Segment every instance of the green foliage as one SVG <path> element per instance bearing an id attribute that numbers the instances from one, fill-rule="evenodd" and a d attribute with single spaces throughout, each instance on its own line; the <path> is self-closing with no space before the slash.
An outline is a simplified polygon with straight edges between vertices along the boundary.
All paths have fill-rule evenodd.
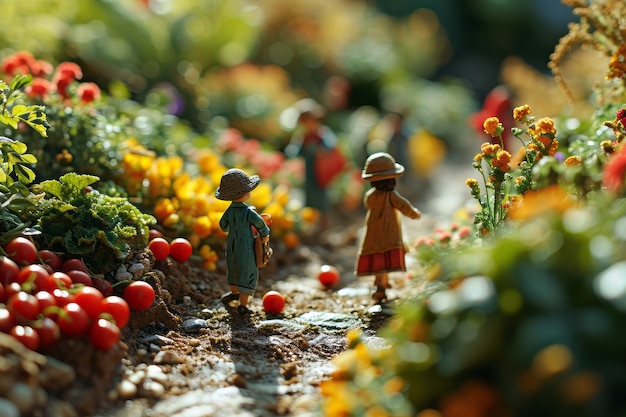
<path id="1" fill-rule="evenodd" d="M 378 351 L 373 348 L 368 355 L 375 370 L 359 369 L 348 382 L 350 394 L 377 401 L 376 406 L 387 410 L 393 404 L 410 404 L 411 412 L 405 415 L 414 415 L 427 408 L 436 408 L 446 415 L 447 411 L 462 406 L 471 415 L 525 415 L 576 416 L 623 415 L 626 411 L 622 398 L 626 393 L 626 363 L 623 358 L 626 342 L 622 324 L 626 318 L 626 199 L 610 200 L 597 195 L 585 206 L 572 207 L 564 212 L 548 211 L 525 221 L 487 246 L 461 248 L 438 259 L 443 269 L 439 281 L 431 283 L 420 297 L 400 306 L 396 317 L 380 334 L 390 342 L 389 349 Z M 400 398 L 378 395 L 378 388 L 394 378 L 401 378 Z M 343 375 L 350 368 L 342 357 L 338 374 Z M 367 414 L 355 412 L 343 415 L 360 416 Z"/>
<path id="2" fill-rule="evenodd" d="M 35 203 L 31 196 L 27 186 L 35 180 L 35 174 L 32 168 L 37 161 L 35 156 L 27 152 L 26 144 L 8 137 L 0 136 L 0 242 L 6 242 L 21 234 L 35 234 L 36 231 L 28 228 L 28 223 L 23 220 L 35 208 Z M 32 81 L 32 75 L 16 75 L 8 85 L 0 80 L 0 124 L 7 125 L 7 130 L 17 134 L 20 122 L 24 123 L 34 129 L 38 136 L 46 136 L 48 126 L 43 106 L 23 104 L 24 93 L 20 91 Z"/>
<path id="3" fill-rule="evenodd" d="M 148 244 L 149 225 L 156 223 L 155 218 L 140 211 L 125 198 L 109 196 L 88 188 L 100 179 L 94 176 L 69 173 L 56 180 L 44 181 L 36 187 L 50 196 L 40 201 L 37 208 L 38 225 L 42 232 L 42 239 L 44 246 L 76 256 L 82 257 L 85 262 L 93 271 L 103 273 L 112 271 L 130 255 L 133 249 L 142 249 Z"/>

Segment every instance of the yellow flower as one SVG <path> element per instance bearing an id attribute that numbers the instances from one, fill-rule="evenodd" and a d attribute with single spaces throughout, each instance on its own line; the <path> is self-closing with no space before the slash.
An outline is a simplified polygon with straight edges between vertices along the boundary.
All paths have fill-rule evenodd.
<path id="1" fill-rule="evenodd" d="M 474 178 L 468 178 L 465 183 L 468 187 L 473 189 L 474 187 L 478 186 L 478 180 Z"/>
<path id="2" fill-rule="evenodd" d="M 564 165 L 569 167 L 576 166 L 580 165 L 582 162 L 581 158 L 577 156 L 570 156 L 564 161 Z"/>
<path id="3" fill-rule="evenodd" d="M 480 154 L 476 154 L 474 158 L 474 161 L 477 162 L 481 162 L 483 158 L 483 154 L 481 152 Z"/>
<path id="4" fill-rule="evenodd" d="M 496 117 L 490 117 L 485 120 L 483 125 L 485 134 L 486 133 L 493 137 L 497 136 L 501 131 L 501 125 L 499 119 Z"/>
<path id="5" fill-rule="evenodd" d="M 529 117 L 531 113 L 531 109 L 529 105 L 525 104 L 524 105 L 517 107 L 513 110 L 513 118 L 517 121 L 523 122 L 524 121 Z"/>
<path id="6" fill-rule="evenodd" d="M 508 214 L 511 219 L 518 220 L 523 220 L 534 217 L 539 214 L 552 211 L 562 214 L 575 205 L 575 202 L 557 185 L 553 185 L 541 189 L 537 191 L 529 191 L 525 193 L 522 201 L 510 209 Z"/>

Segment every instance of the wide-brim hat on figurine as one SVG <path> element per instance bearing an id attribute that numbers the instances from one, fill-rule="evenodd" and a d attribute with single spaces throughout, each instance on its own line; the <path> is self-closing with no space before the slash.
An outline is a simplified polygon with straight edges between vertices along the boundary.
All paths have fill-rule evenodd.
<path id="1" fill-rule="evenodd" d="M 221 200 L 230 201 L 236 200 L 257 187 L 260 181 L 260 177 L 257 175 L 248 176 L 245 172 L 239 169 L 233 168 L 226 171 L 221 178 L 220 184 L 215 193 L 215 197 Z"/>
<path id="2" fill-rule="evenodd" d="M 362 174 L 362 179 L 369 181 L 376 181 L 399 177 L 403 174 L 405 169 L 404 166 L 396 162 L 394 158 L 390 154 L 383 152 L 378 152 L 369 156 L 366 161 Z"/>

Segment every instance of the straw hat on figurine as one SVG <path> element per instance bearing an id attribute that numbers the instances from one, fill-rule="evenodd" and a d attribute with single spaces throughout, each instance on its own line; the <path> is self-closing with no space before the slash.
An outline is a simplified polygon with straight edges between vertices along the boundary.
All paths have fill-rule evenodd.
<path id="1" fill-rule="evenodd" d="M 369 156 L 366 161 L 362 174 L 362 179 L 369 181 L 378 181 L 402 176 L 404 172 L 404 166 L 396 162 L 394 158 L 390 154 L 383 152 L 378 152 Z"/>
<path id="2" fill-rule="evenodd" d="M 257 187 L 260 181 L 260 177 L 257 175 L 248 176 L 245 172 L 239 169 L 233 168 L 226 171 L 221 178 L 220 184 L 215 193 L 216 198 L 227 201 L 232 201 L 238 199 L 247 193 L 252 191 Z"/>

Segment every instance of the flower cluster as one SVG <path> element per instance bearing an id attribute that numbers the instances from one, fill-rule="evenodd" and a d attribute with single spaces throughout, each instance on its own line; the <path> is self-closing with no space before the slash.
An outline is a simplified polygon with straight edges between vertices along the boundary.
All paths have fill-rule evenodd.
<path id="1" fill-rule="evenodd" d="M 55 68 L 49 62 L 41 60 L 37 60 L 32 54 L 26 51 L 20 51 L 5 58 L 1 63 L 2 70 L 6 75 L 12 77 L 18 74 L 29 74 L 33 76 L 32 83 L 25 90 L 28 96 L 35 99 L 37 98 L 43 100 L 49 95 L 56 92 L 65 100 L 70 99 L 73 92 L 83 104 L 90 103 L 100 98 L 101 93 L 99 88 L 96 83 L 88 82 L 79 83 L 75 87 L 75 91 L 69 91 L 70 86 L 74 87 L 74 84 L 83 77 L 82 69 L 76 63 L 70 62 L 65 62 L 61 63 Z"/>
<path id="2" fill-rule="evenodd" d="M 470 188 L 472 197 L 476 199 L 481 205 L 481 211 L 475 216 L 475 222 L 479 235 L 486 235 L 497 228 L 504 220 L 509 209 L 519 204 L 523 195 L 529 190 L 533 189 L 533 169 L 544 156 L 555 157 L 560 144 L 556 138 L 556 129 L 554 120 L 546 117 L 536 120 L 532 115 L 530 106 L 524 105 L 514 108 L 512 117 L 518 122 L 527 126 L 525 131 L 519 128 L 512 128 L 511 132 L 521 143 L 520 156 L 521 160 L 514 170 L 511 165 L 514 158 L 502 145 L 485 142 L 481 147 L 481 152 L 474 157 L 473 167 L 480 172 L 484 183 L 485 191 L 484 195 L 478 180 L 470 177 L 465 184 Z M 483 122 L 484 132 L 492 137 L 498 137 L 501 143 L 504 129 L 498 118 L 490 117 Z M 576 164 L 576 159 L 571 159 L 566 163 L 571 166 Z M 524 132 L 530 138 L 527 142 L 521 136 Z"/>

